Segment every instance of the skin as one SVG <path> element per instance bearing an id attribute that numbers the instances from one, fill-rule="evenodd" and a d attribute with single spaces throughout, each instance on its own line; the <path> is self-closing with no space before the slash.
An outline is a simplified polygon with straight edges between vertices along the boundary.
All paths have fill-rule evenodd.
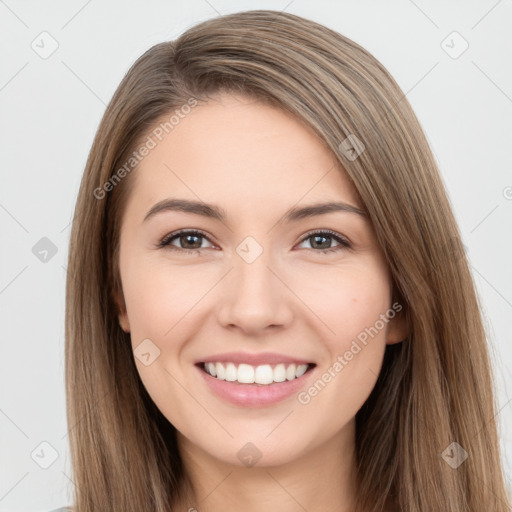
<path id="1" fill-rule="evenodd" d="M 130 332 L 133 349 L 148 337 L 161 353 L 148 367 L 135 357 L 140 378 L 161 412 L 177 428 L 180 453 L 193 486 L 194 502 L 185 501 L 175 510 L 188 510 L 190 506 L 209 512 L 240 510 L 241 503 L 245 511 L 352 511 L 355 487 L 354 451 L 355 415 L 374 387 L 381 365 L 386 344 L 400 342 L 406 336 L 405 322 L 398 314 L 306 405 L 299 403 L 296 395 L 272 406 L 253 409 L 234 406 L 212 393 L 193 364 L 205 356 L 228 351 L 278 352 L 316 362 L 316 377 L 308 381 L 307 389 L 350 348 L 352 341 L 392 306 L 390 273 L 368 218 L 353 213 L 333 212 L 287 224 L 281 220 L 288 208 L 337 200 L 363 209 L 354 188 L 332 154 L 311 130 L 285 112 L 243 97 L 223 93 L 196 107 L 145 157 L 136 170 L 136 183 L 123 217 L 120 244 L 120 270 L 124 296 L 119 297 L 119 322 L 125 332 Z M 204 201 L 221 206 L 228 216 L 224 222 L 190 213 L 171 211 L 160 213 L 144 222 L 145 215 L 155 203 L 170 197 Z M 264 250 L 253 263 L 247 263 L 235 250 L 247 236 L 252 236 Z M 208 236 L 189 239 L 178 235 L 171 243 L 177 250 L 156 247 L 165 236 L 182 228 L 203 230 Z M 333 230 L 352 242 L 349 250 L 328 235 L 319 249 L 313 237 L 303 237 L 309 230 Z M 236 455 L 247 442 L 253 443 L 263 455 L 254 467 L 246 467 Z M 186 254 L 183 249 L 202 246 L 195 254 Z M 319 250 L 330 246 L 338 250 L 324 255 Z"/>

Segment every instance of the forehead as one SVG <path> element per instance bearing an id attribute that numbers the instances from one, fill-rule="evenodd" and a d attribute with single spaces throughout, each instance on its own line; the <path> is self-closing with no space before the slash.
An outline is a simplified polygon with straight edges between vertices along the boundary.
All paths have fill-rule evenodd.
<path id="1" fill-rule="evenodd" d="M 259 102 L 254 99 L 225 93 L 216 96 L 207 103 L 198 105 L 180 119 L 179 123 L 152 149 L 135 170 L 137 177 L 134 189 L 138 205 L 146 207 L 166 197 L 178 196 L 220 203 L 229 211 L 229 205 L 248 208 L 250 203 L 255 208 L 286 209 L 299 202 L 313 202 L 319 200 L 341 200 L 360 206 L 356 192 L 336 158 L 310 128 L 285 111 Z"/>

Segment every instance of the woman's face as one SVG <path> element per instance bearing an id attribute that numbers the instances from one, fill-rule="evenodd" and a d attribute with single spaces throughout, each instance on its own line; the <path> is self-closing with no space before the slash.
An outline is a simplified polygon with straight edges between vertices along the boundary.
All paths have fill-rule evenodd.
<path id="1" fill-rule="evenodd" d="M 401 341 L 404 327 L 391 300 L 391 283 L 387 266 L 357 195 L 335 159 L 310 130 L 284 112 L 243 97 L 224 94 L 204 105 L 197 106 L 146 156 L 134 171 L 136 180 L 123 219 L 120 243 L 120 270 L 123 289 L 119 319 L 124 331 L 130 332 L 137 370 L 154 403 L 186 440 L 206 455 L 227 463 L 245 465 L 258 458 L 258 464 L 271 466 L 295 460 L 353 427 L 354 416 L 372 390 L 380 370 L 386 343 Z M 194 204 L 194 212 L 161 207 L 148 214 L 159 202 L 183 200 Z M 223 362 L 227 377 L 250 381 L 254 376 L 262 384 L 222 380 L 216 362 Z M 342 207 L 320 213 L 301 209 L 328 203 L 340 203 Z M 205 374 L 201 362 L 211 361 L 218 377 Z M 296 379 L 297 365 L 308 364 L 308 371 Z M 180 230 L 195 232 L 173 236 Z M 265 379 L 282 380 L 269 385 Z M 165 237 L 169 245 L 158 247 Z"/>

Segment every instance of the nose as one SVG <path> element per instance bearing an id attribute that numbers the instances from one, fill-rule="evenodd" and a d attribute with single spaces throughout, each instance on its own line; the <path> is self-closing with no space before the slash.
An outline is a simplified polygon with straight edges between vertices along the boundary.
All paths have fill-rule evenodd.
<path id="1" fill-rule="evenodd" d="M 223 286 L 220 291 L 221 297 L 218 312 L 218 319 L 222 326 L 231 329 L 239 329 L 249 336 L 267 332 L 270 328 L 285 327 L 292 321 L 292 310 L 291 303 L 293 295 L 286 285 L 285 275 L 270 260 L 265 251 L 254 261 L 249 263 L 237 255 L 233 258 L 234 267 L 223 281 Z"/>

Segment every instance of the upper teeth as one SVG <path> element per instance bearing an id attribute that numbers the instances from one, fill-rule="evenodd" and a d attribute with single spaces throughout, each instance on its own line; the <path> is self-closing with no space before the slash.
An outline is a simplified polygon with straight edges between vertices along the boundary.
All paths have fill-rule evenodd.
<path id="1" fill-rule="evenodd" d="M 273 382 L 282 382 L 286 380 L 292 380 L 301 376 L 307 371 L 308 364 L 295 365 L 295 364 L 286 365 L 281 363 L 272 368 L 269 364 L 260 365 L 255 367 L 247 364 L 243 364 L 236 365 L 232 363 L 209 362 L 204 364 L 204 369 L 211 375 L 220 380 L 235 381 L 242 383 L 270 384 Z"/>

